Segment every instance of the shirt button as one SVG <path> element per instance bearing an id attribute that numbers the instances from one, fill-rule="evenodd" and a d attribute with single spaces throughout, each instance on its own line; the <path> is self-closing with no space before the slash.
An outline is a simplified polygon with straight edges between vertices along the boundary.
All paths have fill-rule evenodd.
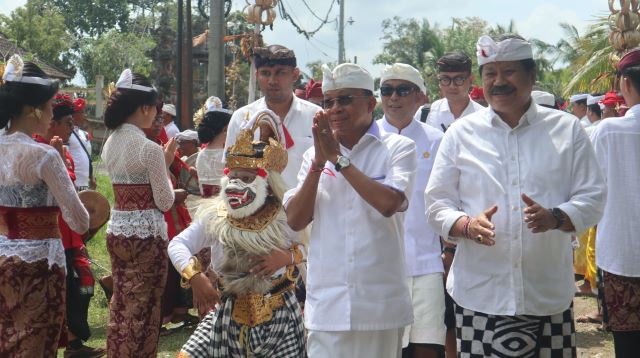
<path id="1" fill-rule="evenodd" d="M 511 208 L 513 211 L 517 211 L 518 210 L 517 206 L 513 205 L 512 204 Z"/>
<path id="2" fill-rule="evenodd" d="M 511 156 L 510 160 L 513 161 L 517 160 L 516 159 L 515 156 Z"/>
<path id="3" fill-rule="evenodd" d="M 353 257 L 349 257 L 348 260 L 351 264 L 354 260 Z"/>
<path id="4" fill-rule="evenodd" d="M 512 181 L 512 185 L 514 186 L 517 186 L 518 182 L 517 179 L 515 179 Z"/>
<path id="5" fill-rule="evenodd" d="M 355 286 L 351 283 L 349 283 L 348 286 L 349 288 L 353 288 Z"/>

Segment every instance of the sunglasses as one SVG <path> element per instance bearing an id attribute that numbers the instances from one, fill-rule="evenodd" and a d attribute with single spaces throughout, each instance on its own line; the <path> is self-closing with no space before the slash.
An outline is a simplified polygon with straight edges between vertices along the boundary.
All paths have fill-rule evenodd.
<path id="1" fill-rule="evenodd" d="M 448 86 L 453 82 L 455 86 L 462 86 L 468 77 L 469 76 L 457 76 L 452 78 L 447 76 L 441 76 L 437 78 L 441 86 Z"/>
<path id="2" fill-rule="evenodd" d="M 337 103 L 341 106 L 345 106 L 350 105 L 353 101 L 354 99 L 359 98 L 367 98 L 371 96 L 362 96 L 346 95 L 342 95 L 334 98 L 328 99 L 324 99 L 322 102 L 322 107 L 325 109 L 330 109 L 335 105 L 333 104 Z"/>
<path id="3" fill-rule="evenodd" d="M 384 86 L 380 87 L 380 92 L 381 96 L 385 97 L 389 97 L 393 95 L 394 91 L 399 97 L 405 97 L 412 93 L 413 92 L 415 88 L 414 86 L 406 85 L 400 85 L 396 87 L 395 88 L 391 86 Z"/>

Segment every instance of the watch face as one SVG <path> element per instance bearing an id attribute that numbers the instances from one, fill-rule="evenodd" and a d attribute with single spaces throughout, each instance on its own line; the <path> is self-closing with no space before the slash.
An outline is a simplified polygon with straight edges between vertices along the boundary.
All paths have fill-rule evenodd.
<path id="1" fill-rule="evenodd" d="M 350 160 L 346 157 L 342 156 L 337 160 L 337 162 L 341 167 L 345 167 L 349 165 L 350 164 Z"/>

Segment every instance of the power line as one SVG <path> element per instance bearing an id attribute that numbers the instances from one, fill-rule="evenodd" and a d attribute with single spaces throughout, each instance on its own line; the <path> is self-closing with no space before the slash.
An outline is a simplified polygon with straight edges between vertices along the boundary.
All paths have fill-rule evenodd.
<path id="1" fill-rule="evenodd" d="M 337 0 L 332 0 L 328 11 L 323 19 L 318 16 L 313 12 L 305 1 L 303 1 L 306 7 L 310 10 L 314 17 L 318 18 L 321 22 L 315 30 L 308 31 L 299 26 L 285 8 L 283 2 L 278 2 L 278 8 L 281 18 L 282 18 L 288 21 L 296 28 L 297 32 L 303 35 L 308 39 L 316 34 L 322 27 L 328 23 L 335 21 L 336 20 L 328 20 L 330 14 L 336 1 Z"/>

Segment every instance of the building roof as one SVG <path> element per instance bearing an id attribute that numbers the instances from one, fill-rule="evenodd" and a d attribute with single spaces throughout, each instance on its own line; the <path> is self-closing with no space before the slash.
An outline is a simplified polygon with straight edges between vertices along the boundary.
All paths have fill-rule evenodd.
<path id="1" fill-rule="evenodd" d="M 13 42 L 2 33 L 0 31 L 0 62 L 6 62 L 14 54 L 18 54 L 23 57 L 28 57 L 25 55 L 29 55 L 28 51 Z M 32 61 L 40 67 L 45 73 L 49 77 L 61 80 L 69 80 L 73 77 L 61 69 L 53 65 L 33 57 Z"/>

